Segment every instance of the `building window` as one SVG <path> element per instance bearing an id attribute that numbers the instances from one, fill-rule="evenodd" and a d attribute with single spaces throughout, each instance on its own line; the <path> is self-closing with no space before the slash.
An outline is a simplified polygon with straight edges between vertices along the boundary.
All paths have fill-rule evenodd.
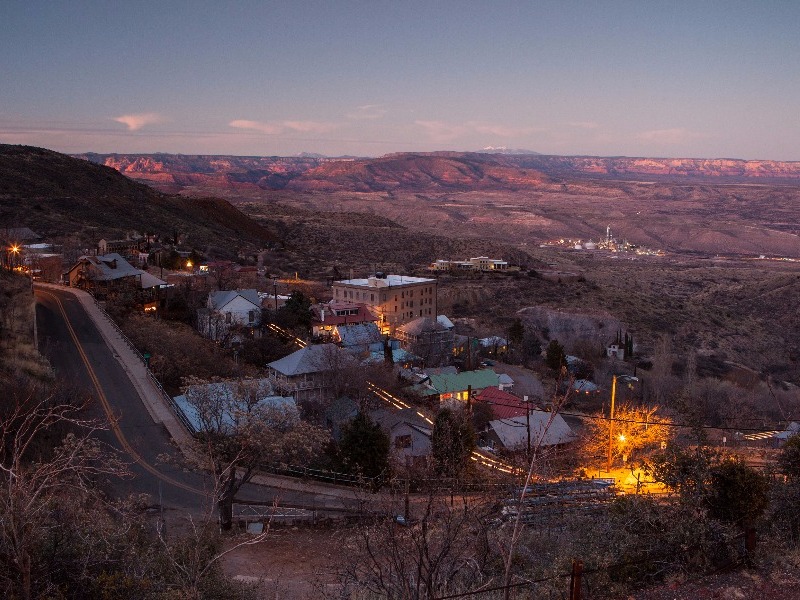
<path id="1" fill-rule="evenodd" d="M 395 438 L 395 447 L 399 449 L 406 449 L 412 447 L 412 435 L 400 435 Z"/>

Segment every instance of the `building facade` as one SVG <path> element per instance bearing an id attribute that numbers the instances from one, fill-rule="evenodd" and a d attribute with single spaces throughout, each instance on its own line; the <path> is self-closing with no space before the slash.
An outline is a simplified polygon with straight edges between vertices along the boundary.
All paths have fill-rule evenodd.
<path id="1" fill-rule="evenodd" d="M 429 270 L 436 271 L 503 271 L 508 270 L 508 262 L 501 259 L 494 259 L 484 256 L 470 258 L 466 260 L 446 260 L 440 259 L 436 261 L 429 266 Z"/>
<path id="2" fill-rule="evenodd" d="M 364 279 L 353 279 L 337 281 L 332 284 L 333 301 L 362 303 L 378 317 L 378 324 L 382 331 L 388 333 L 394 331 L 395 327 L 421 317 L 437 317 L 437 279 L 394 275 L 378 275 Z"/>

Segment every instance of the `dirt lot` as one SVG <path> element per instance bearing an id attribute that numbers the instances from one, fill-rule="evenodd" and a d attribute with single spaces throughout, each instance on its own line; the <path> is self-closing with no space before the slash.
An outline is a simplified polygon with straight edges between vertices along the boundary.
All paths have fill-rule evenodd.
<path id="1" fill-rule="evenodd" d="M 226 573 L 246 581 L 257 582 L 265 598 L 288 600 L 320 597 L 323 588 L 337 584 L 337 571 L 343 564 L 346 558 L 342 553 L 344 542 L 351 533 L 350 528 L 275 527 L 263 543 L 238 548 L 225 557 L 223 567 Z"/>

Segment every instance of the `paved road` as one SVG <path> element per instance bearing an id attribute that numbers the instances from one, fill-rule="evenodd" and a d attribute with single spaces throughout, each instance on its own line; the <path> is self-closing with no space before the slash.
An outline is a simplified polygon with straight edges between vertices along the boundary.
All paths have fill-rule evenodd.
<path id="1" fill-rule="evenodd" d="M 147 494 L 155 505 L 160 498 L 166 508 L 196 515 L 205 514 L 211 509 L 212 481 L 208 475 L 176 466 L 175 461 L 180 456 L 166 427 L 151 416 L 132 381 L 131 369 L 124 369 L 118 354 L 110 347 L 78 298 L 66 289 L 36 287 L 38 337 L 41 351 L 48 357 L 59 379 L 90 394 L 94 400 L 90 409 L 93 416 L 104 419 L 110 414 L 114 415 L 111 429 L 100 434 L 102 440 L 119 450 L 131 464 L 132 479 L 112 482 L 113 491 L 121 497 L 135 492 Z M 239 494 L 240 499 L 270 502 L 277 498 L 279 506 L 330 507 L 341 507 L 346 501 L 339 497 L 341 493 L 320 491 L 319 487 L 309 486 L 310 491 L 302 491 L 302 484 L 260 478 L 260 482 L 272 485 L 247 485 Z M 173 464 L 160 459 L 164 456 L 172 456 Z"/>

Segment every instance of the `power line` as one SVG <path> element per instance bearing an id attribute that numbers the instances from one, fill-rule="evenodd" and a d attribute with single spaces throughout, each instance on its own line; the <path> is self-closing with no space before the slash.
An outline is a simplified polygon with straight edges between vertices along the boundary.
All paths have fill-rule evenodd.
<path id="1" fill-rule="evenodd" d="M 625 423 L 651 425 L 658 425 L 667 427 L 686 428 L 696 428 L 730 431 L 742 431 L 768 433 L 776 430 L 770 429 L 747 427 L 713 426 L 714 425 L 677 423 L 651 420 L 625 419 L 616 417 L 612 420 L 616 423 Z M 609 418 L 602 415 L 594 415 L 583 413 L 578 413 L 558 411 L 559 415 L 588 419 L 609 421 Z M 525 408 L 522 406 L 497 402 L 483 402 L 486 404 L 511 408 Z M 546 412 L 551 412 L 538 408 L 531 411 Z M 787 418 L 788 421 L 800 420 L 800 419 Z M 514 418 L 512 417 L 504 417 L 503 419 Z"/>

